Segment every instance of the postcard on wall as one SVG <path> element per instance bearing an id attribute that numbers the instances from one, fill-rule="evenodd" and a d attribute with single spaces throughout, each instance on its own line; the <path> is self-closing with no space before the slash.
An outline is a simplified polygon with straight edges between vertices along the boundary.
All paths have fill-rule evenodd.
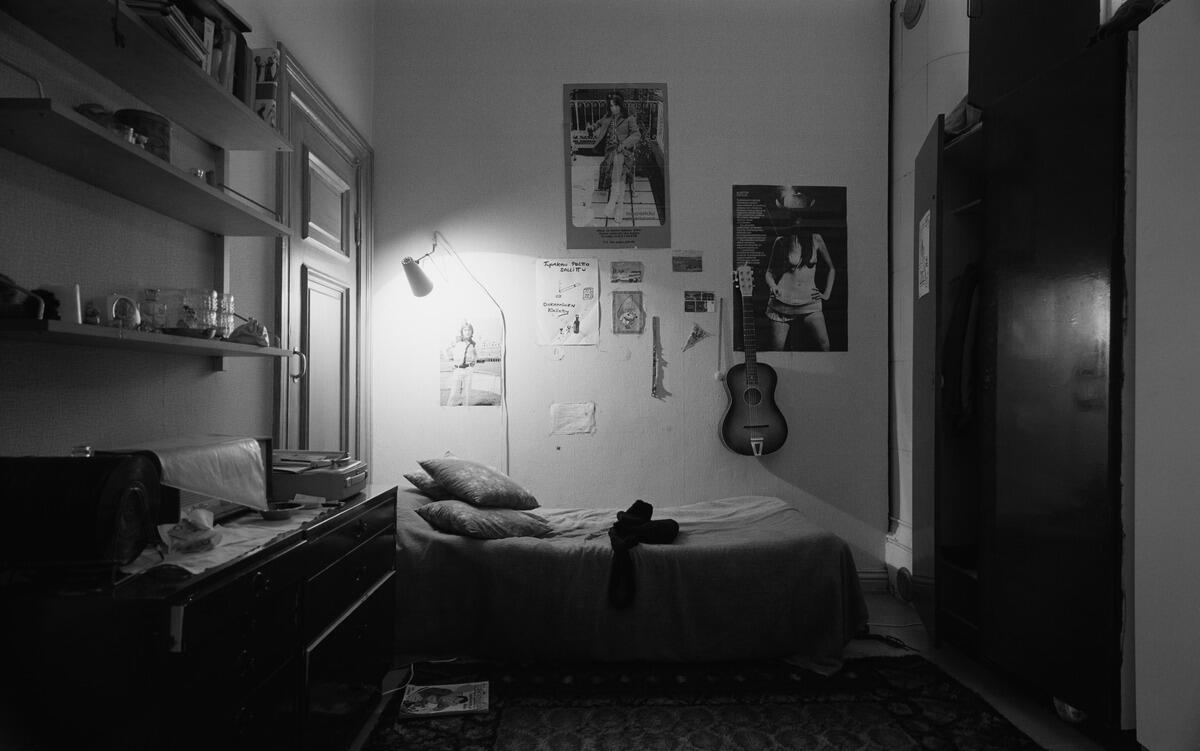
<path id="1" fill-rule="evenodd" d="M 644 276 L 644 269 L 642 261 L 611 261 L 611 283 L 642 283 Z"/>
<path id="2" fill-rule="evenodd" d="M 732 191 L 733 269 L 746 266 L 752 270 L 748 285 L 735 284 L 733 319 L 753 326 L 758 351 L 848 351 L 847 206 L 846 187 L 779 185 L 734 185 Z M 734 350 L 744 350 L 744 330 L 734 326 Z M 743 305 L 751 305 L 750 316 L 742 317 Z"/>
<path id="3" fill-rule="evenodd" d="M 683 292 L 684 298 L 684 312 L 688 313 L 703 312 L 716 312 L 716 302 L 715 293 L 710 291 L 685 291 Z"/>
<path id="4" fill-rule="evenodd" d="M 703 272 L 703 257 L 701 253 L 695 252 L 684 252 L 672 255 L 672 272 Z"/>
<path id="5" fill-rule="evenodd" d="M 667 130 L 667 92 L 665 83 L 599 83 L 563 85 L 566 248 L 669 248 L 670 230 Z"/>
<path id="6" fill-rule="evenodd" d="M 489 711 L 489 683 L 485 681 L 468 683 L 450 684 L 419 685 L 411 684 L 406 686 L 397 717 L 401 720 L 435 716 L 453 715 Z"/>
<path id="7" fill-rule="evenodd" d="M 600 312 L 598 263 L 596 259 L 552 258 L 536 260 L 535 294 L 537 337 L 538 345 L 598 345 Z"/>
<path id="8" fill-rule="evenodd" d="M 499 406 L 501 402 L 501 363 L 503 354 L 502 327 L 499 315 L 491 314 L 452 318 L 445 322 L 442 337 L 444 343 L 439 352 L 439 367 L 440 405 L 449 407 L 470 406 Z"/>
<path id="9" fill-rule="evenodd" d="M 612 308 L 613 326 L 613 334 L 640 334 L 644 331 L 645 317 L 643 302 L 643 293 L 639 291 L 614 291 Z"/>

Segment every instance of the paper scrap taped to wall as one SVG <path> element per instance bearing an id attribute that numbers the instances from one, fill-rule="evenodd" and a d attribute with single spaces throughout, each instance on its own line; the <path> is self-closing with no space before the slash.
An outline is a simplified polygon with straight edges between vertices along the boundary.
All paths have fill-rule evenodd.
<path id="1" fill-rule="evenodd" d="M 595 432 L 595 403 L 586 402 L 584 403 L 555 403 L 551 404 L 552 434 L 556 435 L 573 434 L 589 434 Z"/>

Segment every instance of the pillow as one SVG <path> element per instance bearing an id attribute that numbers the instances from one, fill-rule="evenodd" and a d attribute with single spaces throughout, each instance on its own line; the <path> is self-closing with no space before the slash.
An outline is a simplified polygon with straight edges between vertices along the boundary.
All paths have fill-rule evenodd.
<path id="1" fill-rule="evenodd" d="M 404 477 L 422 494 L 434 500 L 441 500 L 453 498 L 453 494 L 439 484 L 424 470 L 419 470 L 412 473 L 404 473 Z"/>
<path id="2" fill-rule="evenodd" d="M 451 456 L 417 462 L 435 481 L 447 491 L 452 498 L 478 506 L 508 508 L 522 510 L 538 508 L 539 504 L 534 496 L 501 472 L 476 462 Z"/>
<path id="3" fill-rule="evenodd" d="M 444 532 L 484 539 L 495 539 L 511 537 L 539 537 L 551 531 L 551 527 L 544 518 L 529 512 L 506 508 L 480 508 L 458 500 L 444 500 L 424 504 L 415 511 L 434 528 Z"/>

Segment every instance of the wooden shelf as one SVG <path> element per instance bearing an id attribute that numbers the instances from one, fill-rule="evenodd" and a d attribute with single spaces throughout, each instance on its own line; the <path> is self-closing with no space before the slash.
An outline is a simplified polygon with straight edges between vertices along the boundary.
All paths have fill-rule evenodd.
<path id="1" fill-rule="evenodd" d="M 148 104 L 162 115 L 214 145 L 227 150 L 291 151 L 291 146 L 280 134 L 164 38 L 144 23 L 137 14 L 120 4 L 117 27 L 125 40 L 122 48 L 113 43 L 113 0 L 0 0 L 0 9 Z"/>
<path id="2" fill-rule="evenodd" d="M 64 173 L 170 217 L 216 234 L 231 236 L 274 236 L 288 233 L 287 227 L 241 200 L 228 195 L 144 150 L 121 140 L 114 131 L 107 130 L 83 116 L 48 99 L 0 99 L 0 145 Z"/>
<path id="3" fill-rule="evenodd" d="M 83 325 L 51 320 L 17 319 L 0 319 L 0 340 L 14 340 L 157 352 L 171 354 L 217 357 L 286 357 L 291 354 L 285 349 L 186 337 L 157 333 L 142 332 L 98 325 Z"/>

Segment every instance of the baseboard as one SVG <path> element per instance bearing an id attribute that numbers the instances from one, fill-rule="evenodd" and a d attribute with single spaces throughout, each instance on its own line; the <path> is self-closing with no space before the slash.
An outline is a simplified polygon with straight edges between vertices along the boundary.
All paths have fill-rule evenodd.
<path id="1" fill-rule="evenodd" d="M 880 569 L 864 570 L 858 570 L 857 573 L 862 591 L 881 592 L 886 592 L 890 590 L 888 573 L 885 567 Z"/>

